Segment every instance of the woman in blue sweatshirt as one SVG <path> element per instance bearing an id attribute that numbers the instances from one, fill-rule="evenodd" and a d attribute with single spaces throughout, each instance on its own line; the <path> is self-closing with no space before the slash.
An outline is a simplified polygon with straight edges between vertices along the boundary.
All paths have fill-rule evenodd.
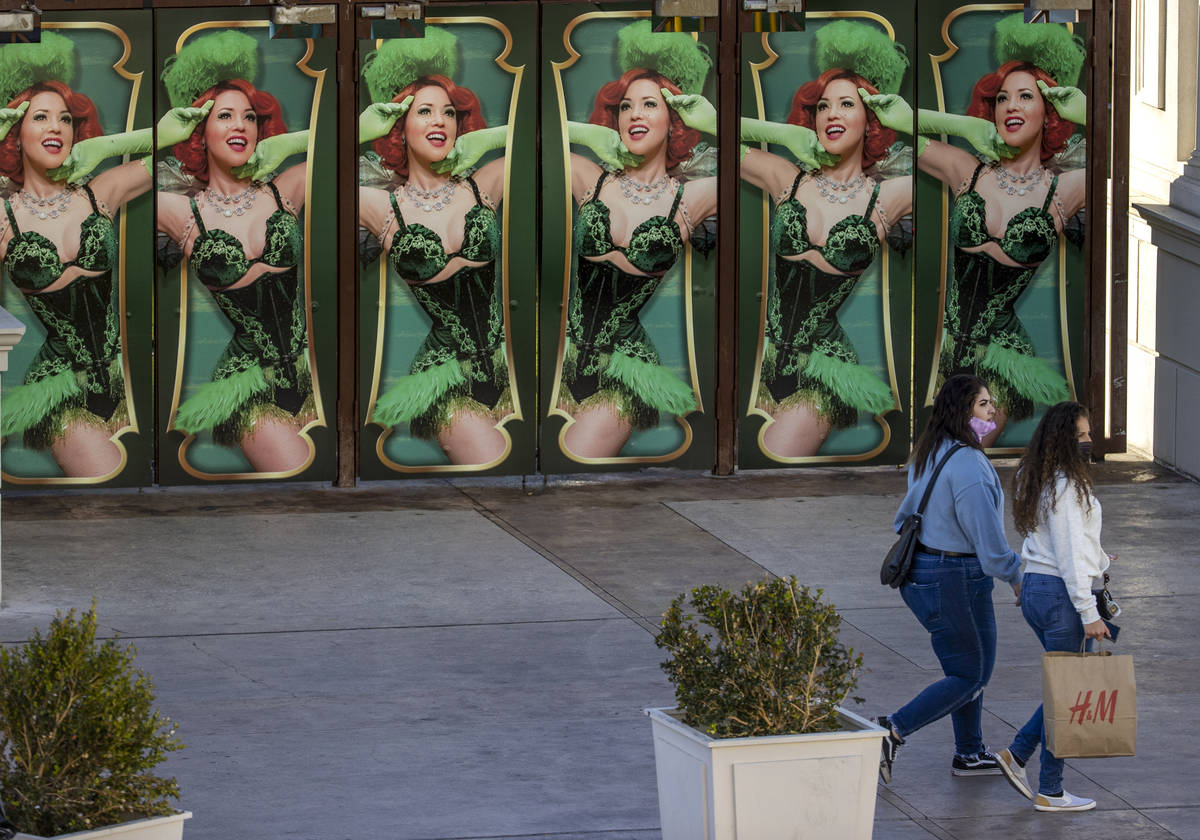
<path id="1" fill-rule="evenodd" d="M 904 601 L 929 634 L 944 675 L 895 712 L 877 719 L 890 733 L 883 740 L 880 776 L 888 783 L 897 749 L 909 734 L 946 715 L 951 715 L 955 737 L 954 775 L 1000 774 L 1001 768 L 982 740 L 982 695 L 995 663 L 996 625 L 992 602 L 993 576 L 1010 584 L 1018 598 L 1020 594 L 1020 559 L 1007 542 L 1003 521 L 1004 498 L 1000 479 L 984 453 L 971 420 L 988 422 L 995 410 L 985 382 L 973 375 L 962 374 L 949 377 L 935 398 L 930 419 L 910 461 L 908 491 L 896 514 L 895 529 L 917 508 L 938 462 L 952 447 L 957 448 L 936 480 L 923 516 L 918 547 L 909 579 L 899 588 Z"/>

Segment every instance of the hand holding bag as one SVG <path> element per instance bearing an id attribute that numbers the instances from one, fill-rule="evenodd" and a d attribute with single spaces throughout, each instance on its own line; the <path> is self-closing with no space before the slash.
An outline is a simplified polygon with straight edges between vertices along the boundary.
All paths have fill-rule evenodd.
<path id="1" fill-rule="evenodd" d="M 925 508 L 928 502 L 935 482 L 942 469 L 951 456 L 966 445 L 959 443 L 952 446 L 937 464 L 930 478 L 916 512 L 909 515 L 903 523 L 898 538 L 885 557 L 880 572 L 880 583 L 898 589 L 908 578 L 919 539 L 920 526 Z"/>
<path id="2" fill-rule="evenodd" d="M 1043 655 L 1043 712 L 1047 747 L 1057 758 L 1131 756 L 1135 754 L 1137 723 L 1136 687 L 1132 655 L 1113 655 L 1111 651 L 1092 652 L 1048 652 Z"/>

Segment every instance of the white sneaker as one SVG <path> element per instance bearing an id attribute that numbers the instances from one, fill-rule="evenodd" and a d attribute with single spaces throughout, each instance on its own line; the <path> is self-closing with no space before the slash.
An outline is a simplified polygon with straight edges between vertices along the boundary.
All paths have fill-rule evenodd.
<path id="1" fill-rule="evenodd" d="M 1061 796 L 1055 797 L 1048 796 L 1039 793 L 1035 799 L 1035 807 L 1036 811 L 1051 812 L 1080 811 L 1090 810 L 1095 807 L 1095 800 L 1073 795 L 1064 790 Z"/>
<path id="2" fill-rule="evenodd" d="M 993 753 L 1001 771 L 1012 786 L 1027 799 L 1034 800 L 1034 795 L 1029 785 L 1026 773 L 1026 768 L 1018 763 L 1009 749 L 1003 749 Z"/>

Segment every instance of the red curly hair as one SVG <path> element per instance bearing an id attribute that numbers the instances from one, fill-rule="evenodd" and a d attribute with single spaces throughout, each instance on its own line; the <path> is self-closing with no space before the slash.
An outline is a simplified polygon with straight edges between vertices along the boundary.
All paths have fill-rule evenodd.
<path id="1" fill-rule="evenodd" d="M 258 89 L 248 81 L 240 79 L 231 79 L 220 82 L 197 97 L 191 107 L 201 107 L 207 102 L 216 98 L 221 92 L 235 90 L 245 95 L 257 117 L 257 142 L 287 131 L 282 115 L 282 109 L 277 99 L 269 93 Z M 204 140 L 205 131 L 209 117 L 205 117 L 196 127 L 188 139 L 174 146 L 173 152 L 184 171 L 204 183 L 209 181 L 208 160 Z"/>
<path id="2" fill-rule="evenodd" d="M 596 95 L 593 111 L 589 119 L 591 123 L 618 130 L 619 104 L 634 81 L 647 79 L 655 83 L 656 88 L 665 88 L 677 95 L 682 93 L 681 89 L 672 81 L 652 70 L 641 68 L 632 68 L 624 73 L 620 78 L 604 85 Z M 691 157 L 693 149 L 701 140 L 701 133 L 685 126 L 678 114 L 670 108 L 670 116 L 666 163 L 667 168 L 671 169 Z"/>
<path id="3" fill-rule="evenodd" d="M 48 80 L 36 83 L 17 95 L 6 107 L 12 109 L 41 92 L 57 93 L 63 100 L 73 120 L 73 143 L 101 135 L 98 112 L 93 102 L 84 94 L 75 92 L 62 81 Z M 23 184 L 24 173 L 22 155 L 19 144 L 20 126 L 23 121 L 23 116 L 21 121 L 14 125 L 0 145 L 0 174 L 7 177 L 17 184 Z"/>
<path id="4" fill-rule="evenodd" d="M 974 88 L 967 115 L 994 122 L 996 97 L 1007 76 L 1014 72 L 1025 71 L 1054 88 L 1058 84 L 1048 73 L 1031 63 L 1023 61 L 1011 61 L 1004 64 L 995 71 L 980 78 Z M 1046 122 L 1043 130 L 1040 155 L 1042 162 L 1062 151 L 1075 131 L 1075 125 L 1059 115 L 1054 107 L 1044 99 Z"/>
<path id="5" fill-rule="evenodd" d="M 456 135 L 460 136 L 486 127 L 478 98 L 469 88 L 455 85 L 449 78 L 441 75 L 432 74 L 420 78 L 406 86 L 397 93 L 392 101 L 398 103 L 425 87 L 436 86 L 444 89 L 456 113 Z M 408 174 L 407 148 L 403 140 L 408 113 L 395 123 L 391 131 L 374 142 L 374 148 L 385 166 L 405 178 Z"/>
<path id="6" fill-rule="evenodd" d="M 816 108 L 828 85 L 834 80 L 845 79 L 866 90 L 871 94 L 877 94 L 878 90 L 872 83 L 852 71 L 839 68 L 832 68 L 822 73 L 818 78 L 801 86 L 794 95 L 791 111 L 786 119 L 788 123 L 816 130 Z M 888 150 L 896 140 L 896 132 L 882 125 L 874 111 L 864 105 L 867 120 L 862 152 L 862 165 L 865 170 L 886 156 Z"/>

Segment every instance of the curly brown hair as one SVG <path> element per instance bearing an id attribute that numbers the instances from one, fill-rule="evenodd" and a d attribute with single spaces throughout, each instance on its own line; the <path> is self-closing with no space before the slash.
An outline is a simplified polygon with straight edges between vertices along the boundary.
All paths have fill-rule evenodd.
<path id="1" fill-rule="evenodd" d="M 1016 71 L 1024 71 L 1051 87 L 1057 87 L 1058 83 L 1045 71 L 1028 62 L 1010 61 L 978 80 L 973 91 L 967 115 L 995 122 L 996 98 L 1008 75 Z M 1044 162 L 1065 149 L 1076 128 L 1074 124 L 1059 115 L 1054 106 L 1044 100 L 1046 122 L 1042 134 L 1040 158 Z"/>
<path id="2" fill-rule="evenodd" d="M 1055 510 L 1057 499 L 1053 492 L 1058 475 L 1063 474 L 1073 483 L 1080 503 L 1090 509 L 1092 482 L 1087 460 L 1079 449 L 1077 422 L 1082 417 L 1089 417 L 1088 409 L 1079 403 L 1069 401 L 1056 404 L 1047 410 L 1035 430 L 1019 462 L 1013 481 L 1013 508 L 1015 525 L 1021 536 L 1027 536 L 1036 529 L 1041 515 Z"/>
<path id="3" fill-rule="evenodd" d="M 654 71 L 643 68 L 631 68 L 619 78 L 602 86 L 596 95 L 593 111 L 589 119 L 591 123 L 618 130 L 620 103 L 632 83 L 640 79 L 648 79 L 658 87 L 667 89 L 677 96 L 683 92 L 675 82 Z M 674 109 L 670 109 L 666 165 L 670 170 L 692 157 L 694 148 L 702 139 L 700 132 L 687 127 Z"/>
<path id="4" fill-rule="evenodd" d="M 845 79 L 873 94 L 879 93 L 875 85 L 863 77 L 849 70 L 833 67 L 823 73 L 816 79 L 801 86 L 794 94 L 792 107 L 786 122 L 815 130 L 817 106 L 829 84 L 836 79 Z M 863 169 L 869 168 L 887 155 L 896 138 L 896 132 L 883 126 L 872 109 L 866 107 L 866 131 L 861 156 Z"/>

